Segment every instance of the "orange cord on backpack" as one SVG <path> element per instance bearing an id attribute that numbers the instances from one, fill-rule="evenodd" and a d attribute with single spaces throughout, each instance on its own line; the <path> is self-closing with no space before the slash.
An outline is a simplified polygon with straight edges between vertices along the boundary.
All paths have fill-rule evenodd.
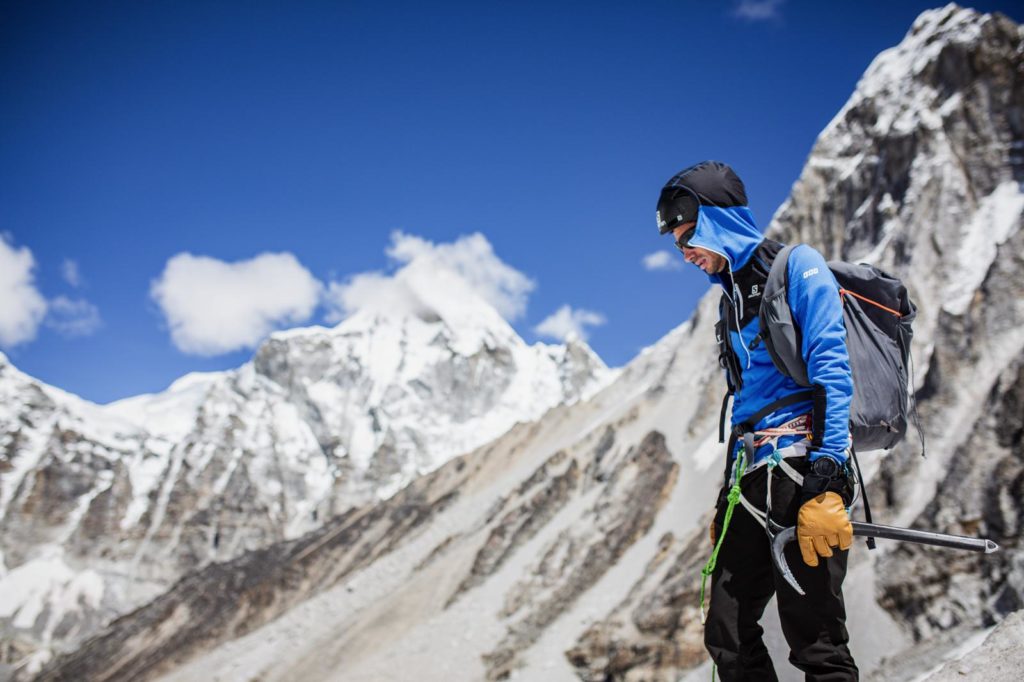
<path id="1" fill-rule="evenodd" d="M 873 300 L 849 290 L 841 288 L 840 287 L 839 292 L 841 296 L 848 294 L 858 299 L 871 304 L 892 314 L 899 318 L 903 318 L 903 315 L 897 311 L 887 307 Z"/>

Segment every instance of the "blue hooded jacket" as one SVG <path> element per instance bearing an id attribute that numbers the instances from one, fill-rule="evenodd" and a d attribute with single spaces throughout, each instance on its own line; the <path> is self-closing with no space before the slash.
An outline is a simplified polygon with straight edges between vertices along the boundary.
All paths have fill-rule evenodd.
<path id="1" fill-rule="evenodd" d="M 793 249 L 788 262 L 788 303 L 802 334 L 802 352 L 811 384 L 824 399 L 824 416 L 814 415 L 823 425 L 821 442 L 812 443 L 811 461 L 827 454 L 841 464 L 846 462 L 849 443 L 849 408 L 853 393 L 853 384 L 847 349 L 842 303 L 837 282 L 821 254 L 809 246 L 801 245 Z M 748 264 L 764 238 L 756 226 L 749 208 L 742 206 L 724 208 L 701 205 L 695 232 L 689 243 L 716 253 L 727 259 L 729 276 L 709 275 L 711 281 L 721 286 L 740 312 L 745 299 L 730 275 Z M 772 362 L 764 343 L 753 343 L 761 328 L 757 315 L 738 332 L 729 331 L 741 373 L 742 387 L 735 393 L 731 420 L 733 425 L 743 422 L 769 404 L 791 394 L 807 390 L 779 371 Z M 778 409 L 755 425 L 757 430 L 780 425 L 812 410 L 812 400 Z M 752 462 L 761 461 L 773 451 L 770 444 L 759 448 Z M 779 439 L 777 447 L 782 448 L 804 437 L 788 436 Z"/>

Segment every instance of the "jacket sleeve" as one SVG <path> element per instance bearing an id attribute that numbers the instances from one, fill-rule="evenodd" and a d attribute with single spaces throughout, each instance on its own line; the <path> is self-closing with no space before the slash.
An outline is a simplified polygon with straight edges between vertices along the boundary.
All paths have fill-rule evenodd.
<path id="1" fill-rule="evenodd" d="M 801 245 L 791 252 L 788 267 L 788 300 L 790 308 L 801 331 L 802 354 L 807 366 L 807 372 L 814 394 L 813 450 L 810 456 L 811 461 L 826 454 L 842 464 L 846 461 L 849 442 L 849 411 L 853 393 L 853 383 L 846 343 L 846 333 L 838 284 L 821 254 L 809 246 Z"/>

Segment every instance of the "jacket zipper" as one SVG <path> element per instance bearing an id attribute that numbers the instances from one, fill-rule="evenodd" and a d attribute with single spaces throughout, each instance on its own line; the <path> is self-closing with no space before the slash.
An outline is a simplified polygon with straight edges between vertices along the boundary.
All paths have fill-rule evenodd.
<path id="1" fill-rule="evenodd" d="M 738 335 L 746 357 L 746 362 L 745 369 L 750 369 L 751 358 L 742 337 L 740 324 L 741 314 L 737 309 L 737 300 L 742 307 L 743 303 L 742 298 L 737 291 L 737 287 L 732 269 L 731 259 L 727 255 L 709 247 L 698 244 L 691 241 L 691 246 L 697 246 L 720 256 L 726 261 L 729 274 L 729 278 L 733 288 L 732 292 L 725 291 L 732 305 L 730 306 L 733 310 Z M 729 333 L 727 328 L 725 333 Z"/>

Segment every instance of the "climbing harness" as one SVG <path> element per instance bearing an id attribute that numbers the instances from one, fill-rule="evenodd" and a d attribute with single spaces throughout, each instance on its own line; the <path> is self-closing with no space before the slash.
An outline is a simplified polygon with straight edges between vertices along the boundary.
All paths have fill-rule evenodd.
<path id="1" fill-rule="evenodd" d="M 728 505 L 725 512 L 722 528 L 708 561 L 703 568 L 700 595 L 701 624 L 706 622 L 705 598 L 707 578 L 714 572 L 719 552 L 726 535 L 736 505 L 740 503 L 768 532 L 770 538 L 774 537 L 769 525 L 769 513 L 771 506 L 771 471 L 778 467 L 800 486 L 803 480 L 802 475 L 783 459 L 783 452 L 792 449 L 793 454 L 803 454 L 806 448 L 806 441 L 802 441 L 782 450 L 775 449 L 780 437 L 794 435 L 810 436 L 811 416 L 806 414 L 778 426 L 755 431 L 748 431 L 743 434 L 744 443 L 740 447 L 733 463 L 730 479 L 731 486 L 727 496 Z M 767 487 L 767 509 L 763 512 L 759 510 L 742 495 L 741 482 L 744 476 L 762 467 L 768 466 Z M 768 444 L 772 445 L 772 452 L 768 457 L 748 468 L 748 463 L 758 448 Z"/>
<path id="2" fill-rule="evenodd" d="M 736 506 L 741 505 L 765 529 L 770 545 L 774 543 L 776 536 L 786 528 L 771 519 L 771 505 L 772 475 L 776 468 L 791 479 L 799 489 L 803 484 L 803 476 L 784 457 L 805 456 L 811 437 L 811 415 L 805 413 L 781 425 L 755 431 L 734 429 L 734 438 L 743 438 L 728 476 L 730 485 L 722 527 L 709 558 L 701 572 L 702 576 L 700 591 L 700 612 L 702 625 L 706 624 L 706 583 L 716 569 L 718 556 L 726 535 Z M 741 483 L 744 476 L 766 466 L 766 509 L 761 511 L 742 494 Z M 781 437 L 803 434 L 806 438 L 780 449 L 776 448 Z M 771 451 L 765 458 L 752 465 L 748 465 L 759 447 L 771 445 Z M 860 496 L 860 487 L 856 483 L 852 507 Z M 712 682 L 715 680 L 717 666 L 712 667 Z"/>

